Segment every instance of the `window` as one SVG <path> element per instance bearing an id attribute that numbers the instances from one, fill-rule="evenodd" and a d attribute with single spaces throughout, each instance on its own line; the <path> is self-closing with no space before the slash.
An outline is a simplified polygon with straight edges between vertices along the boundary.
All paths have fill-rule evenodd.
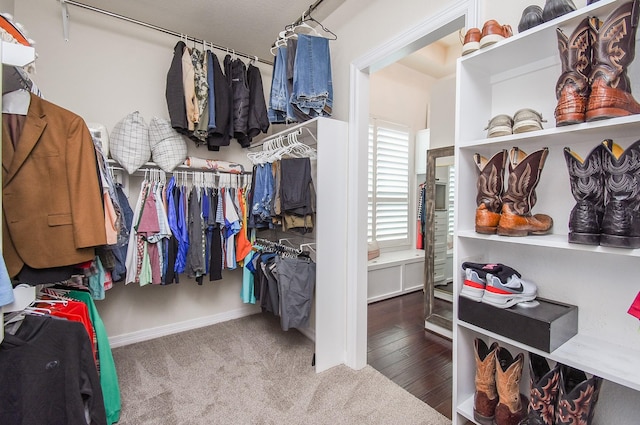
<path id="1" fill-rule="evenodd" d="M 409 173 L 410 131 L 409 127 L 391 123 L 372 118 L 369 129 L 368 172 L 368 241 L 377 240 L 381 247 L 409 245 L 410 241 L 409 232 Z"/>

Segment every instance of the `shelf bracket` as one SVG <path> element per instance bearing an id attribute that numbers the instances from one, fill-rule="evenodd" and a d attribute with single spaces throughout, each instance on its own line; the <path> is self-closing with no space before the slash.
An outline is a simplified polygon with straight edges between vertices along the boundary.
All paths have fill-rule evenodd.
<path id="1" fill-rule="evenodd" d="M 63 37 L 65 42 L 69 42 L 69 20 L 70 16 L 68 10 L 68 6 L 65 0 L 60 0 L 61 4 L 62 19 L 63 29 Z"/>

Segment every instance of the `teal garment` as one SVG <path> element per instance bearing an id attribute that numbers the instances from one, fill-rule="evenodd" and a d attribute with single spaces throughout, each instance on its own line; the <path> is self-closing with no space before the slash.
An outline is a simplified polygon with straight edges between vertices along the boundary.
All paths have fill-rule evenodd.
<path id="1" fill-rule="evenodd" d="M 105 277 L 105 271 L 99 256 L 96 256 L 94 260 L 95 265 L 97 272 L 93 275 L 89 277 L 89 289 L 91 296 L 94 300 L 103 300 L 105 297 L 105 291 L 104 287 Z"/>
<path id="2" fill-rule="evenodd" d="M 250 263 L 255 253 L 252 249 L 244 259 L 243 274 L 241 296 L 243 303 L 247 303 L 256 304 L 256 298 L 254 294 L 254 274 L 246 267 Z"/>
<path id="3" fill-rule="evenodd" d="M 73 298 L 86 304 L 88 308 L 91 321 L 93 325 L 97 341 L 100 370 L 100 382 L 103 395 L 105 409 L 108 424 L 112 424 L 118 421 L 120 417 L 121 407 L 121 400 L 117 374 L 106 330 L 92 298 L 90 294 L 86 292 L 71 290 L 68 295 Z"/>

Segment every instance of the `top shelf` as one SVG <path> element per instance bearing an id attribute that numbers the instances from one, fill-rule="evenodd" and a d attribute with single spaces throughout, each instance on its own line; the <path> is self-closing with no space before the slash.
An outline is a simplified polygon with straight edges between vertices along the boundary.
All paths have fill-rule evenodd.
<path id="1" fill-rule="evenodd" d="M 22 67 L 27 65 L 35 61 L 35 50 L 33 47 L 2 41 L 2 63 L 5 65 L 17 66 Z"/>
<path id="2" fill-rule="evenodd" d="M 587 16 L 595 16 L 603 20 L 614 10 L 625 2 L 618 0 L 600 0 L 600 1 L 574 11 L 515 35 L 495 44 L 460 58 L 458 64 L 472 71 L 494 76 L 501 74 L 504 70 L 530 66 L 536 62 L 542 61 L 553 55 L 557 56 L 557 43 L 556 28 L 561 28 L 567 36 L 573 31 L 579 22 Z"/>

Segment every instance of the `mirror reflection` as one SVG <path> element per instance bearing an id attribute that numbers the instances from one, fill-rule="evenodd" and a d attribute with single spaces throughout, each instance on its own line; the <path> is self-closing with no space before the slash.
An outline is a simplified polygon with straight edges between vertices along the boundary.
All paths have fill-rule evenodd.
<path id="1" fill-rule="evenodd" d="M 427 150 L 426 180 L 424 187 L 424 210 L 425 214 L 424 225 L 425 273 L 425 329 L 452 338 L 453 261 L 454 188 L 455 176 L 455 167 L 452 146 Z"/>

